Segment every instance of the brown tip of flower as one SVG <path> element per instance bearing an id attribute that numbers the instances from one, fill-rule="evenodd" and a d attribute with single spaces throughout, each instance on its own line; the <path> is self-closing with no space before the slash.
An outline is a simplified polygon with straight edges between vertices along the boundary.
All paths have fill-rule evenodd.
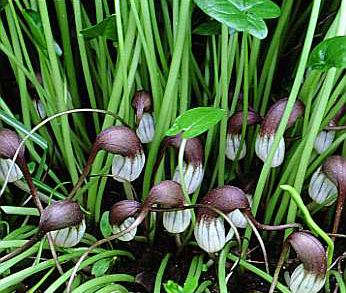
<path id="1" fill-rule="evenodd" d="M 209 205 L 225 213 L 229 213 L 236 209 L 249 209 L 250 205 L 247 198 L 245 194 L 242 190 L 238 188 L 233 186 L 226 185 L 224 186 L 215 188 L 205 195 L 205 197 L 201 200 L 201 204 L 205 205 Z M 214 211 L 207 208 L 198 208 L 197 215 L 199 218 L 202 214 L 206 214 L 212 217 L 216 217 L 219 215 Z"/>
<path id="2" fill-rule="evenodd" d="M 341 156 L 335 155 L 328 158 L 323 165 L 322 168 L 323 171 L 326 175 L 338 188 L 343 187 L 345 191 L 346 189 L 346 159 Z"/>
<path id="3" fill-rule="evenodd" d="M 151 94 L 149 91 L 139 90 L 141 91 L 137 91 L 134 96 L 132 101 L 132 105 L 136 110 L 136 116 L 138 120 L 142 120 L 141 119 L 143 115 L 143 112 L 150 112 L 152 107 L 152 99 Z"/>
<path id="4" fill-rule="evenodd" d="M 19 146 L 22 141 L 21 139 L 16 132 L 5 128 L 1 128 L 3 129 L 0 129 L 0 157 L 4 159 L 12 159 L 14 156 Z M 22 146 L 20 150 L 16 161 L 19 163 L 22 163 L 24 159 L 24 146 Z"/>
<path id="5" fill-rule="evenodd" d="M 240 133 L 242 129 L 243 119 L 244 114 L 242 111 L 234 114 L 229 118 L 228 123 L 228 133 L 237 134 L 235 133 Z M 249 111 L 248 114 L 247 121 L 247 125 L 251 126 L 261 122 L 262 120 L 261 116 L 253 111 Z"/>
<path id="6" fill-rule="evenodd" d="M 78 203 L 68 200 L 61 201 L 55 202 L 44 209 L 41 216 L 39 225 L 42 231 L 47 232 L 61 229 L 65 228 L 79 225 L 84 219 L 84 215 Z"/>
<path id="7" fill-rule="evenodd" d="M 166 180 L 156 185 L 151 189 L 147 198 L 144 205 L 149 208 L 154 204 L 159 204 L 163 206 L 168 208 L 173 207 L 182 207 L 184 204 L 184 197 L 182 189 L 180 184 L 174 181 L 170 180 Z"/>
<path id="8" fill-rule="evenodd" d="M 260 131 L 260 135 L 263 136 L 266 134 L 272 135 L 276 133 L 278 127 L 281 120 L 286 107 L 287 106 L 288 98 L 282 98 L 271 106 L 268 112 L 263 120 Z M 304 111 L 304 104 L 300 100 L 296 100 L 291 113 L 287 124 L 287 128 L 291 127 L 296 120 L 303 115 Z"/>
<path id="9" fill-rule="evenodd" d="M 192 138 L 187 140 L 185 147 L 184 154 L 184 159 L 189 163 L 191 163 L 197 165 L 202 163 L 203 159 L 203 147 L 201 141 L 197 138 Z M 179 150 L 182 140 L 181 136 L 179 133 L 177 136 L 171 137 L 166 138 L 165 143 L 167 145 L 173 147 L 178 150 Z"/>
<path id="10" fill-rule="evenodd" d="M 123 200 L 116 203 L 111 207 L 109 219 L 111 225 L 119 225 L 124 222 L 123 221 L 129 217 L 131 217 L 138 213 L 141 208 L 141 204 L 139 202 L 132 200 Z"/>
<path id="11" fill-rule="evenodd" d="M 97 149 L 102 149 L 108 152 L 128 157 L 132 157 L 143 150 L 141 143 L 138 137 L 135 132 L 131 129 L 127 127 L 123 126 L 113 126 L 104 130 L 96 137 L 96 141 L 95 145 Z"/>
<path id="12" fill-rule="evenodd" d="M 327 262 L 326 253 L 324 248 L 317 238 L 316 238 L 307 232 L 301 231 L 300 232 L 296 232 L 290 235 L 287 240 L 293 248 L 297 254 L 298 258 L 302 261 L 305 269 L 318 275 L 324 276 L 326 272 L 327 268 Z"/>

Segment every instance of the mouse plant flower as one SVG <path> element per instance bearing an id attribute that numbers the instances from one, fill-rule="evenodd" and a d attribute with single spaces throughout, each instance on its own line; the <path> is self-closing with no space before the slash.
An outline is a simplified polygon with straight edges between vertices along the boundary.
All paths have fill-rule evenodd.
<path id="1" fill-rule="evenodd" d="M 323 130 L 319 132 L 315 140 L 314 145 L 314 149 L 315 149 L 317 153 L 321 154 L 322 153 L 329 148 L 330 145 L 332 144 L 335 137 L 336 131 L 331 129 L 323 129 Z M 328 127 L 336 127 L 339 121 L 345 113 L 346 111 L 346 107 L 344 106 L 343 106 L 332 120 L 328 123 Z"/>
<path id="2" fill-rule="evenodd" d="M 290 235 L 286 241 L 295 251 L 299 259 L 302 263 L 296 267 L 292 274 L 288 283 L 290 289 L 292 293 L 316 293 L 320 291 L 324 285 L 326 280 L 327 262 L 326 253 L 324 247 L 315 237 L 308 233 L 303 231 L 297 232 Z"/>
<path id="3" fill-rule="evenodd" d="M 236 113 L 229 118 L 228 123 L 228 130 L 226 142 L 226 148 L 225 153 L 227 158 L 233 161 L 235 159 L 241 144 L 241 138 L 243 119 L 244 114 L 242 111 Z M 261 122 L 261 117 L 253 111 L 249 111 L 247 119 L 247 125 L 251 126 Z M 244 158 L 246 154 L 246 145 L 244 141 L 241 149 L 239 153 L 239 160 Z"/>
<path id="4" fill-rule="evenodd" d="M 20 180 L 23 176 L 23 174 L 19 166 L 15 163 L 12 169 L 10 169 L 11 166 L 13 161 L 10 159 L 2 159 L 1 157 L 0 162 L 0 179 L 1 181 L 5 181 L 8 174 L 10 172 L 8 179 L 8 182 L 14 182 Z"/>
<path id="5" fill-rule="evenodd" d="M 235 210 L 227 214 L 227 216 L 237 228 L 246 228 L 248 224 L 248 222 L 246 218 L 241 211 L 242 210 L 236 209 Z M 252 199 L 252 195 L 248 194 L 245 194 L 246 197 L 249 203 L 250 208 L 251 208 L 253 200 Z"/>
<path id="6" fill-rule="evenodd" d="M 183 171 L 185 183 L 189 194 L 195 192 L 197 188 L 201 185 L 204 173 L 203 162 L 203 146 L 198 138 L 192 138 L 187 140 L 184 151 Z M 167 138 L 165 141 L 165 147 L 174 147 L 175 149 L 179 150 L 182 140 L 181 135 L 176 136 Z M 181 180 L 179 170 L 179 166 L 177 166 L 172 179 L 180 184 Z"/>
<path id="7" fill-rule="evenodd" d="M 256 139 L 255 150 L 256 154 L 262 161 L 266 160 L 273 144 L 276 133 L 284 112 L 287 104 L 288 98 L 283 98 L 278 101 L 273 105 L 270 108 L 268 112 L 262 121 L 260 129 Z M 272 162 L 271 167 L 277 167 L 281 165 L 284 159 L 285 153 L 285 143 L 284 138 L 281 138 L 279 145 L 275 152 Z M 295 103 L 287 124 L 287 128 L 291 127 L 297 119 L 303 115 L 304 110 L 304 106 L 301 101 L 297 100 Z"/>
<path id="8" fill-rule="evenodd" d="M 12 182 L 19 180 L 22 174 L 23 175 L 29 187 L 30 192 L 32 197 L 35 204 L 41 212 L 43 208 L 41 203 L 38 197 L 36 187 L 35 187 L 25 159 L 25 147 L 21 146 L 22 140 L 15 131 L 4 128 L 0 130 L 0 165 L 4 176 L 4 181 L 9 173 L 9 181 Z M 10 169 L 15 155 L 18 149 L 18 155 L 15 160 L 15 164 L 11 170 Z"/>
<path id="9" fill-rule="evenodd" d="M 197 208 L 197 218 L 194 230 L 195 239 L 200 247 L 204 250 L 209 253 L 217 252 L 223 248 L 226 242 L 232 238 L 235 232 L 232 227 L 226 237 L 226 233 L 224 223 L 224 219 L 216 210 L 220 211 L 227 217 L 236 210 L 242 213 L 246 220 L 258 235 L 257 228 L 269 231 L 282 230 L 288 228 L 293 228 L 300 227 L 300 225 L 294 223 L 274 226 L 266 225 L 259 223 L 252 214 L 249 201 L 245 193 L 240 189 L 233 186 L 226 185 L 214 189 L 207 193 L 200 203 L 200 207 Z M 236 227 L 230 219 L 231 223 Z M 259 244 L 263 245 L 263 241 Z M 238 222 L 242 225 L 241 221 Z"/>
<path id="10" fill-rule="evenodd" d="M 337 186 L 328 178 L 324 172 L 323 173 L 322 167 L 319 167 L 313 174 L 310 181 L 308 191 L 309 196 L 316 202 L 319 204 L 324 204 L 327 206 L 331 205 L 335 201 L 330 201 L 330 200 L 333 196 L 337 194 Z"/>
<path id="11" fill-rule="evenodd" d="M 132 101 L 132 105 L 136 111 L 136 119 L 137 125 L 136 133 L 142 143 L 148 143 L 152 141 L 155 133 L 155 127 L 154 118 L 151 112 L 152 110 L 152 100 L 151 93 L 147 91 L 142 90 L 136 92 L 134 96 Z"/>
<path id="12" fill-rule="evenodd" d="M 143 203 L 147 206 L 152 206 L 158 204 L 164 208 L 181 208 L 185 206 L 185 201 L 181 185 L 174 181 L 170 180 L 166 180 L 155 186 L 151 190 L 145 203 Z M 191 219 L 191 211 L 186 209 L 186 210 L 171 211 L 163 212 L 163 225 L 166 230 L 170 233 L 176 234 L 184 232 L 188 227 L 190 223 Z"/>
<path id="13" fill-rule="evenodd" d="M 338 192 L 338 196 L 337 200 L 335 217 L 333 227 L 333 233 L 337 233 L 340 221 L 342 216 L 342 212 L 344 207 L 346 195 L 346 159 L 341 156 L 336 155 L 328 158 L 323 165 L 322 169 L 325 175 L 334 183 L 337 188 Z"/>
<path id="14" fill-rule="evenodd" d="M 141 204 L 134 200 L 123 200 L 118 202 L 111 207 L 109 220 L 112 227 L 113 234 L 118 233 L 128 228 L 135 222 L 135 218 L 141 210 Z M 137 231 L 137 227 L 135 227 L 127 233 L 117 238 L 122 241 L 131 241 L 135 236 Z"/>
<path id="15" fill-rule="evenodd" d="M 196 223 L 194 229 L 194 234 L 198 245 L 204 250 L 209 253 L 213 253 L 222 249 L 227 241 L 233 237 L 234 232 L 228 233 L 227 238 L 224 224 L 224 218 L 211 209 L 207 208 L 198 208 L 196 217 L 197 217 Z M 236 209 L 247 208 L 249 207 L 249 203 L 243 191 L 237 187 L 229 186 L 222 186 L 224 187 L 219 187 L 212 190 L 201 200 L 200 204 L 211 206 L 226 214 L 230 213 Z"/>
<path id="16" fill-rule="evenodd" d="M 8 254 L 0 258 L 0 263 L 9 259 L 11 259 L 22 252 L 31 247 L 45 235 L 47 235 L 49 242 L 52 241 L 52 244 L 65 248 L 72 247 L 78 244 L 84 235 L 86 229 L 86 225 L 84 215 L 78 203 L 72 201 L 67 199 L 67 200 L 58 201 L 53 203 L 44 209 L 42 210 L 38 227 L 38 232 L 28 241 L 22 246 Z"/>
<path id="17" fill-rule="evenodd" d="M 44 233 L 50 232 L 52 238 L 55 245 L 62 247 L 72 247 L 79 243 L 82 238 L 84 234 L 86 229 L 86 225 L 84 215 L 78 203 L 68 200 L 61 201 L 55 202 L 44 209 L 41 216 L 39 226 L 39 230 Z"/>
<path id="18" fill-rule="evenodd" d="M 21 179 L 23 176 L 22 169 L 26 168 L 26 164 L 24 154 L 24 148 L 22 146 L 14 165 L 10 171 L 10 166 L 12 165 L 14 155 L 22 140 L 17 134 L 17 133 L 11 130 L 5 128 L 1 128 L 0 131 L 0 177 L 2 181 L 6 181 L 5 180 L 9 172 L 10 172 L 8 182 L 14 182 Z"/>
<path id="19" fill-rule="evenodd" d="M 99 150 L 102 150 L 114 154 L 112 165 L 112 174 L 115 180 L 122 182 L 127 181 L 131 182 L 139 177 L 145 163 L 145 155 L 140 140 L 133 130 L 125 126 L 113 126 L 104 130 L 99 134 L 97 136 L 86 164 L 80 177 L 77 183 L 74 187 L 69 196 L 71 198 L 76 192 L 89 172 L 92 164 Z"/>

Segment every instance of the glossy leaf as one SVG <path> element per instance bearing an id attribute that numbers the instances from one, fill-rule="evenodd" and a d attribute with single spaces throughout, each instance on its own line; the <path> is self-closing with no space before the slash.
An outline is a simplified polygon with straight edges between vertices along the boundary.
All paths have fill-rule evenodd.
<path id="1" fill-rule="evenodd" d="M 313 49 L 310 55 L 307 66 L 311 69 L 315 69 L 325 71 L 333 67 L 340 68 L 346 68 L 346 36 L 338 36 L 323 41 Z"/>
<path id="2" fill-rule="evenodd" d="M 211 107 L 200 107 L 198 108 L 191 109 L 185 112 L 176 119 L 173 125 L 166 133 L 167 136 L 173 136 L 183 132 L 182 137 L 186 139 L 195 137 L 206 131 L 215 125 L 224 118 L 226 117 L 227 112 L 224 110 Z"/>
<path id="3" fill-rule="evenodd" d="M 93 264 L 91 273 L 96 277 L 98 277 L 104 275 L 108 270 L 111 264 L 112 260 L 112 258 L 105 258 L 99 260 Z"/>
<path id="4" fill-rule="evenodd" d="M 100 221 L 100 229 L 103 236 L 103 237 L 107 238 L 108 237 L 112 234 L 112 228 L 109 222 L 109 211 L 107 211 L 103 213 Z"/>
<path id="5" fill-rule="evenodd" d="M 81 29 L 81 33 L 85 38 L 90 39 L 96 38 L 101 36 L 102 37 L 106 39 L 111 39 L 109 40 L 115 41 L 117 36 L 116 31 L 116 19 L 115 15 L 111 15 L 95 25 L 86 28 L 82 30 Z"/>
<path id="6" fill-rule="evenodd" d="M 22 11 L 23 15 L 23 16 L 29 27 L 32 34 L 32 36 L 39 47 L 46 53 L 47 51 L 47 47 L 45 39 L 43 27 L 40 15 L 37 11 L 29 9 L 25 9 Z M 54 41 L 54 46 L 55 52 L 57 56 L 61 56 L 62 55 L 62 51 L 58 44 Z"/>
<path id="7" fill-rule="evenodd" d="M 194 0 L 198 7 L 208 15 L 220 22 L 237 31 L 247 32 L 257 38 L 262 39 L 266 37 L 268 32 L 264 19 L 277 18 L 280 14 L 280 9 L 276 4 L 269 0 Z"/>
<path id="8" fill-rule="evenodd" d="M 194 29 L 193 33 L 199 35 L 203 35 L 207 36 L 220 34 L 221 32 L 221 24 L 217 21 L 209 21 L 211 22 L 206 22 L 201 24 L 197 27 Z"/>

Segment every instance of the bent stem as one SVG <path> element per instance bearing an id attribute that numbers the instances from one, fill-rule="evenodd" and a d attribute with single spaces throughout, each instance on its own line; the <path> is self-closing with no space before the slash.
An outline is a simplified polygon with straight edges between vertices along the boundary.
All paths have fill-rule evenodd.
<path id="1" fill-rule="evenodd" d="M 101 114 L 113 116 L 114 118 L 118 120 L 126 126 L 130 128 L 128 125 L 122 118 L 110 111 L 105 110 L 95 109 L 86 108 L 84 109 L 74 109 L 61 112 L 51 116 L 45 119 L 38 124 L 23 138 L 16 151 L 12 159 L 13 160 L 10 166 L 9 167 L 8 173 L 4 182 L 2 188 L 0 192 L 0 198 L 6 189 L 10 174 L 14 167 L 16 159 L 17 159 L 21 148 L 24 144 L 27 139 L 31 137 L 38 130 L 46 124 L 51 121 L 61 116 L 70 114 L 75 113 L 89 112 L 96 113 L 101 113 Z"/>
<path id="2" fill-rule="evenodd" d="M 267 231 L 278 231 L 287 229 L 296 228 L 302 229 L 302 225 L 298 223 L 293 223 L 278 225 L 269 225 L 263 224 L 258 222 L 253 215 L 250 210 L 244 210 L 244 215 L 249 218 L 256 227 L 256 228 Z"/>
<path id="3" fill-rule="evenodd" d="M 334 244 L 331 238 L 315 223 L 310 214 L 309 211 L 305 205 L 296 189 L 288 185 L 281 185 L 280 188 L 289 192 L 289 193 L 294 200 L 296 204 L 300 209 L 304 217 L 305 221 L 311 230 L 322 238 L 326 242 L 328 247 L 327 248 L 328 265 L 329 267 L 332 263 L 333 256 L 334 250 Z"/>

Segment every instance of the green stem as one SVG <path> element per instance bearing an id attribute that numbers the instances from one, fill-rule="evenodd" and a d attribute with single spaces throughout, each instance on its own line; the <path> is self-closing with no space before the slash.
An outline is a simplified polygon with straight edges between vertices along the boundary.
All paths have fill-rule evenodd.
<path id="1" fill-rule="evenodd" d="M 332 262 L 333 258 L 334 248 L 334 243 L 330 237 L 320 228 L 312 218 L 301 197 L 296 189 L 288 185 L 281 185 L 280 187 L 284 190 L 288 191 L 297 206 L 298 206 L 302 213 L 304 217 L 306 223 L 312 231 L 322 238 L 327 243 L 328 247 L 327 252 L 328 262 L 328 266 L 330 266 Z"/>
<path id="2" fill-rule="evenodd" d="M 228 43 L 229 29 L 226 25 L 222 25 L 221 42 L 221 86 L 222 90 L 221 91 L 222 95 L 221 102 L 221 107 L 228 112 L 228 90 L 229 86 L 228 74 Z M 219 153 L 218 168 L 218 185 L 220 186 L 224 185 L 225 163 L 225 152 L 227 129 L 227 116 L 221 121 L 220 126 Z"/>
<path id="3" fill-rule="evenodd" d="M 310 18 L 307 32 L 302 51 L 295 79 L 287 103 L 286 108 L 283 115 L 277 131 L 275 137 L 275 138 L 267 159 L 265 162 L 258 181 L 253 199 L 252 211 L 255 216 L 259 205 L 260 201 L 271 167 L 271 163 L 273 159 L 275 152 L 279 145 L 279 143 L 284 134 L 289 117 L 293 109 L 304 75 L 304 73 L 314 34 L 315 28 L 316 28 L 321 0 L 314 0 L 314 3 Z M 243 255 L 246 252 L 249 242 L 250 241 L 244 240 L 243 245 Z M 247 228 L 245 234 L 245 239 L 249 239 L 251 235 L 251 232 L 249 228 Z"/>
<path id="4" fill-rule="evenodd" d="M 182 1 L 180 9 L 180 20 L 178 26 L 178 32 L 173 55 L 170 69 L 165 90 L 162 101 L 160 112 L 156 114 L 158 117 L 156 127 L 157 125 L 155 136 L 150 149 L 148 156 L 148 160 L 146 166 L 143 183 L 143 196 L 145 197 L 148 193 L 150 186 L 151 177 L 152 169 L 155 163 L 161 140 L 164 135 L 165 130 L 168 128 L 167 113 L 169 113 L 173 102 L 176 101 L 176 96 L 173 95 L 175 91 L 177 81 L 182 58 L 183 51 L 186 33 L 186 27 L 190 14 L 191 0 Z"/>
<path id="5" fill-rule="evenodd" d="M 49 57 L 51 65 L 51 71 L 52 77 L 54 81 L 54 86 L 55 90 L 57 107 L 59 112 L 66 110 L 66 105 L 64 102 L 65 98 L 62 90 L 64 88 L 60 73 L 60 69 L 54 47 L 54 41 L 50 24 L 49 16 L 46 2 L 39 1 L 39 7 L 46 40 L 48 52 Z M 61 122 L 62 133 L 64 144 L 64 161 L 67 162 L 68 168 L 72 181 L 76 182 L 78 179 L 77 167 L 75 163 L 72 144 L 70 134 L 70 127 L 68 122 L 67 117 L 62 117 Z"/>

